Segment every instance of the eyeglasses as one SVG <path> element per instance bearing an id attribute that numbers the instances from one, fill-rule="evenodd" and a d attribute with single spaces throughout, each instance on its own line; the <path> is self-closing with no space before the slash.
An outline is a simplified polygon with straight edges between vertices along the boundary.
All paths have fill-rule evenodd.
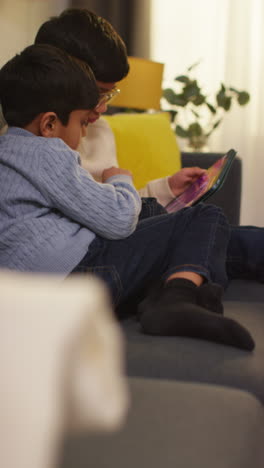
<path id="1" fill-rule="evenodd" d="M 106 92 L 99 93 L 99 99 L 98 103 L 95 108 L 96 109 L 98 109 L 102 104 L 106 104 L 107 103 L 120 93 L 120 89 L 116 88 L 114 88 Z"/>

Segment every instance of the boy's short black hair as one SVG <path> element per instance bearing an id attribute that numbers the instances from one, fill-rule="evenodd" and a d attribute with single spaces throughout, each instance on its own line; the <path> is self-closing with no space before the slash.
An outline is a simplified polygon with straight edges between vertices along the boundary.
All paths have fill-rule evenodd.
<path id="1" fill-rule="evenodd" d="M 45 112 L 55 112 L 63 125 L 67 124 L 71 111 L 85 109 L 92 109 L 98 104 L 99 94 L 93 73 L 87 64 L 70 56 L 64 51 L 46 44 L 30 45 L 5 64 L 0 71 L 0 99 L 4 116 L 8 125 L 13 126 L 24 127 L 35 119 L 38 114 Z"/>
<path id="2" fill-rule="evenodd" d="M 64 10 L 58 17 L 53 17 L 41 26 L 35 38 L 35 43 L 48 43 L 64 50 L 71 55 L 85 61 L 91 68 L 97 80 L 104 82 L 115 82 L 119 81 L 125 77 L 129 70 L 126 47 L 122 39 L 109 22 L 105 19 L 86 9 L 71 8 Z"/>

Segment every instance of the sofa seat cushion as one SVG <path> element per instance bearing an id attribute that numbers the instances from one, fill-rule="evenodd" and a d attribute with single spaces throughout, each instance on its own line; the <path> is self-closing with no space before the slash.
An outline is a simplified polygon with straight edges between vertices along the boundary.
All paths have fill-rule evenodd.
<path id="1" fill-rule="evenodd" d="M 264 455 L 263 439 L 264 435 L 264 410 L 260 402 L 253 396 L 243 391 L 210 385 L 143 379 L 129 379 L 132 399 L 132 406 L 125 425 L 119 432 L 95 436 L 85 433 L 68 439 L 65 443 L 60 468 L 136 468 L 238 468 L 262 468 Z"/>
<path id="2" fill-rule="evenodd" d="M 250 331 L 255 341 L 256 346 L 253 352 L 244 351 L 236 348 L 198 339 L 179 337 L 164 337 L 148 336 L 141 333 L 139 324 L 133 317 L 122 321 L 127 339 L 127 371 L 130 376 L 135 376 L 200 382 L 223 385 L 247 390 L 256 396 L 264 403 L 264 303 L 231 301 L 225 303 L 225 315 L 238 321 Z"/>
<path id="3" fill-rule="evenodd" d="M 232 301 L 263 302 L 263 309 L 264 307 L 264 284 L 255 281 L 243 280 L 232 280 L 229 285 L 226 291 L 224 296 L 225 300 Z"/>

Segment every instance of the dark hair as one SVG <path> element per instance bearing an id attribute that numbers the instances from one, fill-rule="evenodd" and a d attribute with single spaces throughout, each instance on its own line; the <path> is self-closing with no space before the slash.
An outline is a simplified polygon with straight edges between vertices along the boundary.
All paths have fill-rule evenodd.
<path id="1" fill-rule="evenodd" d="M 99 94 L 95 79 L 91 70 L 87 64 L 69 56 L 66 52 L 49 45 L 39 44 L 28 47 L 5 64 L 0 71 L 0 99 L 4 116 L 8 124 L 12 126 L 24 127 L 42 112 L 55 112 L 63 125 L 67 125 L 70 113 L 74 110 L 94 108 L 98 102 Z"/>
<path id="2" fill-rule="evenodd" d="M 105 19 L 86 9 L 73 8 L 64 10 L 59 16 L 53 17 L 41 26 L 35 38 L 35 43 L 48 43 L 64 50 L 71 55 L 85 61 L 91 68 L 97 80 L 104 82 L 114 82 L 119 81 L 125 77 L 129 70 L 126 47 L 122 39 L 109 22 Z"/>

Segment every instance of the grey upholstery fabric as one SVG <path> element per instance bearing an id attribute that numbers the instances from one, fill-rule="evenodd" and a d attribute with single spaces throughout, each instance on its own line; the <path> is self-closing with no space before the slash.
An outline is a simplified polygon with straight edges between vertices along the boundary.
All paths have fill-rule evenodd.
<path id="1" fill-rule="evenodd" d="M 222 188 L 206 201 L 206 203 L 210 203 L 221 206 L 230 224 L 237 225 L 239 224 L 240 214 L 241 192 L 242 168 L 241 158 L 236 157 L 228 174 L 228 176 Z M 183 153 L 181 154 L 182 158 L 182 163 L 183 167 L 199 166 L 206 169 L 224 154 L 220 153 Z"/>
<path id="2" fill-rule="evenodd" d="M 93 435 L 83 434 L 66 440 L 63 449 L 63 457 L 58 468 L 215 468 L 263 468 L 264 452 L 263 442 L 264 432 L 264 410 L 259 401 L 245 392 L 213 386 L 194 384 L 186 384 L 182 382 L 155 381 L 144 379 L 130 379 L 132 394 L 132 407 L 125 425 L 118 433 L 103 435 Z"/>
<path id="3" fill-rule="evenodd" d="M 58 468 L 241 468 L 262 468 L 264 463 L 264 364 L 264 284 L 247 281 L 232 281 L 225 294 L 225 315 L 234 318 L 249 329 L 255 339 L 256 347 L 252 353 L 226 346 L 201 340 L 179 337 L 155 337 L 143 335 L 135 318 L 123 320 L 122 325 L 126 339 L 127 367 L 132 394 L 132 405 L 125 425 L 118 433 L 95 436 L 82 434 L 65 438 L 62 449 Z M 241 186 L 241 161 L 237 157 L 223 188 L 207 201 L 222 206 L 231 224 L 239 224 Z M 182 153 L 183 166 L 192 166 L 209 167 L 222 154 Z"/>
<path id="4" fill-rule="evenodd" d="M 225 300 L 229 301 L 254 302 L 263 302 L 263 309 L 264 307 L 264 283 L 259 283 L 254 281 L 242 280 L 232 280 L 229 285 L 225 293 Z"/>
<path id="5" fill-rule="evenodd" d="M 126 320 L 122 323 L 127 339 L 127 371 L 129 376 L 190 381 L 191 382 L 201 382 L 222 385 L 247 390 L 259 398 L 264 403 L 264 302 L 248 302 L 226 301 L 225 306 L 225 315 L 235 319 L 248 328 L 256 342 L 256 348 L 252 353 L 212 342 L 182 337 L 154 337 L 141 334 L 139 323 L 131 318 Z"/>

